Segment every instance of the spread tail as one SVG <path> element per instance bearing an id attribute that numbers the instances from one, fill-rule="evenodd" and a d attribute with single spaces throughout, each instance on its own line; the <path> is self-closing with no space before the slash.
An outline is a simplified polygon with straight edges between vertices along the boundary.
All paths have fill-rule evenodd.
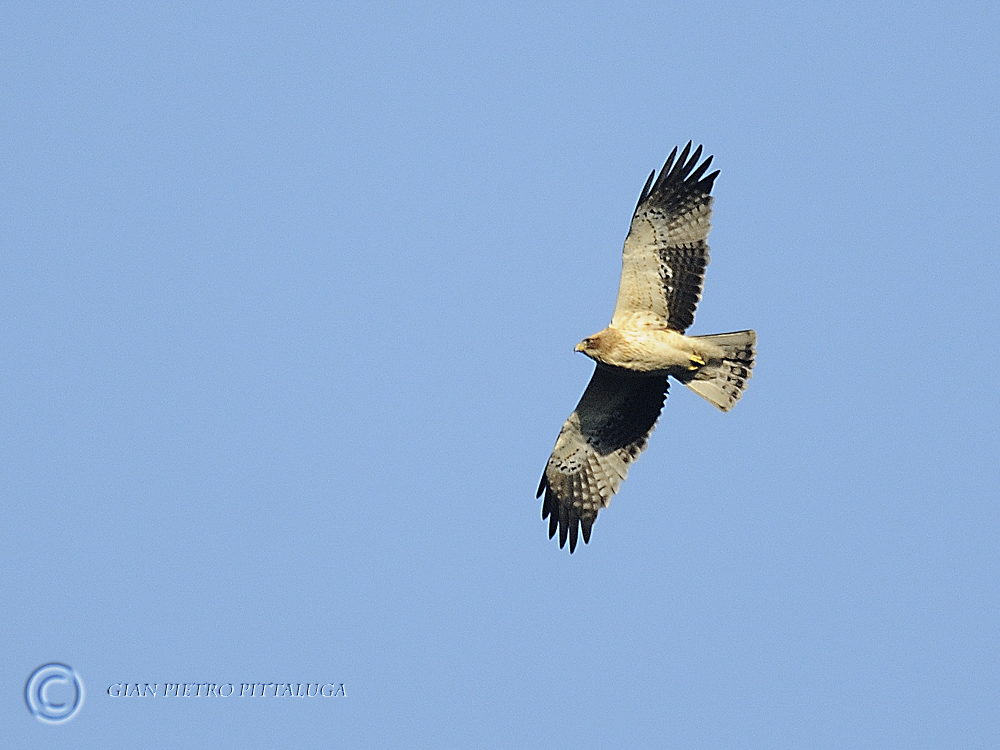
<path id="1" fill-rule="evenodd" d="M 678 377 L 684 384 L 723 411 L 729 411 L 741 397 L 752 374 L 755 358 L 756 333 L 751 330 L 729 333 L 689 337 L 705 344 L 706 363 L 690 373 Z"/>

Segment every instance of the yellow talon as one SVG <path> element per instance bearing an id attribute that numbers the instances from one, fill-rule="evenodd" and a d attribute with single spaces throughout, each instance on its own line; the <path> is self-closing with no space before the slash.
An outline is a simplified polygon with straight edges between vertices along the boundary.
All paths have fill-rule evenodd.
<path id="1" fill-rule="evenodd" d="M 697 370 L 700 366 L 704 366 L 706 364 L 704 359 L 702 359 L 699 355 L 691 354 L 689 358 L 692 364 L 691 363 L 688 367 L 689 370 Z"/>

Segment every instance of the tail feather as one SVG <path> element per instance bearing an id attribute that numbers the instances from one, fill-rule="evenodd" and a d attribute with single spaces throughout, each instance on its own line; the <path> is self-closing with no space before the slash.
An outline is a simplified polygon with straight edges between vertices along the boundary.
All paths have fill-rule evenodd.
<path id="1" fill-rule="evenodd" d="M 755 360 L 756 333 L 752 330 L 729 333 L 690 337 L 710 345 L 705 348 L 713 353 L 700 368 L 680 377 L 681 382 L 723 411 L 729 411 L 741 397 L 751 376 Z"/>

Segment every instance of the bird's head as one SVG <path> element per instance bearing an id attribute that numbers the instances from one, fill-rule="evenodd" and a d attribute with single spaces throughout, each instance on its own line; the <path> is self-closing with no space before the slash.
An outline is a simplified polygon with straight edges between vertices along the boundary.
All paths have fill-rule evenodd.
<path id="1" fill-rule="evenodd" d="M 602 362 L 606 364 L 618 364 L 613 361 L 617 349 L 622 343 L 622 336 L 615 328 L 609 327 L 587 337 L 575 346 L 575 351 L 582 353 L 598 362 Z"/>
<path id="2" fill-rule="evenodd" d="M 605 347 L 605 342 L 603 336 L 603 331 L 585 338 L 575 346 L 575 351 L 582 353 L 595 360 L 600 360 L 600 355 L 603 351 Z"/>

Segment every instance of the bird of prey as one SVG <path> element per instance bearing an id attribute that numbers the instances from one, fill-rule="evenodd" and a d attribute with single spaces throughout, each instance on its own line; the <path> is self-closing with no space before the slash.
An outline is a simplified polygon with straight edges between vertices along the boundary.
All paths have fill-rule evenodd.
<path id="1" fill-rule="evenodd" d="M 733 408 L 750 379 L 755 357 L 756 333 L 751 330 L 704 336 L 684 336 L 684 331 L 692 324 L 710 254 L 706 239 L 710 230 L 711 190 L 718 171 L 706 175 L 712 156 L 700 163 L 701 145 L 690 154 L 691 142 L 678 155 L 675 147 L 654 183 L 654 169 L 642 190 L 625 242 L 618 298 L 610 326 L 584 339 L 574 348 L 596 361 L 595 371 L 575 410 L 563 425 L 540 482 L 536 497 L 543 496 L 542 519 L 548 518 L 550 539 L 558 528 L 560 548 L 569 537 L 571 554 L 575 549 L 580 528 L 586 544 L 599 510 L 608 506 L 638 455 L 645 449 L 666 398 L 670 375 L 725 412 Z"/>

